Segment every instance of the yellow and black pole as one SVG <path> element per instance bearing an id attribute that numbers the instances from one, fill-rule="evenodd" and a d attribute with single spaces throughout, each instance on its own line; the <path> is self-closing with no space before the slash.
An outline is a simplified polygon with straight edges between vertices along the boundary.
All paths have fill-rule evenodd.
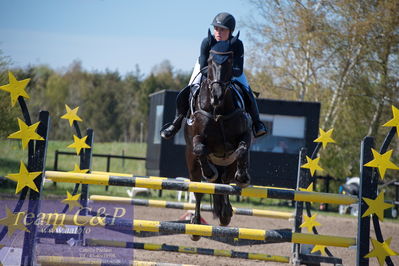
<path id="1" fill-rule="evenodd" d="M 124 248 L 139 249 L 155 251 L 161 251 L 174 252 L 196 254 L 216 256 L 221 256 L 225 257 L 247 259 L 269 261 L 285 263 L 289 263 L 290 259 L 288 256 L 282 256 L 272 255 L 260 253 L 253 253 L 230 250 L 191 247 L 187 246 L 182 246 L 163 244 L 133 242 L 106 240 L 92 239 L 88 238 L 86 241 L 86 246 L 120 247 Z"/>
<path id="2" fill-rule="evenodd" d="M 96 258 L 75 257 L 55 256 L 37 256 L 37 262 L 42 266 L 85 266 L 89 265 L 94 266 L 104 266 L 117 265 L 140 266 L 196 266 L 189 264 L 181 264 L 167 263 L 146 261 L 130 260 L 118 259 Z"/>
<path id="3" fill-rule="evenodd" d="M 285 242 L 342 247 L 348 247 L 356 245 L 356 239 L 354 238 L 326 235 L 317 235 L 301 233 L 297 233 L 285 230 L 269 230 L 229 227 L 205 225 L 193 224 L 187 224 L 170 222 L 143 220 L 132 220 L 110 217 L 97 217 L 59 214 L 51 213 L 45 213 L 42 217 L 48 224 L 59 225 L 74 225 L 85 226 L 102 227 L 112 229 L 167 233 L 184 234 L 204 236 L 227 237 L 232 238 L 252 240 L 260 240 L 272 243 L 280 243 Z"/>
<path id="4" fill-rule="evenodd" d="M 237 186 L 221 184 L 194 182 L 182 182 L 165 179 L 152 179 L 135 177 L 115 176 L 104 174 L 88 174 L 52 171 L 46 171 L 46 178 L 57 182 L 106 185 L 133 187 L 140 187 L 161 190 L 172 190 L 185 191 L 209 194 L 219 194 L 236 195 L 261 198 L 265 198 L 282 199 L 309 202 L 330 203 L 334 204 L 349 205 L 358 202 L 357 197 L 349 195 L 303 191 L 296 191 L 292 189 L 275 188 L 251 186 L 242 189 Z"/>
<path id="5" fill-rule="evenodd" d="M 191 203 L 173 202 L 169 201 L 157 200 L 137 199 L 133 198 L 95 195 L 90 196 L 90 200 L 94 202 L 112 203 L 119 204 L 127 204 L 137 206 L 145 206 L 150 207 L 165 208 L 187 210 L 195 210 L 195 204 Z M 263 217 L 282 219 L 290 219 L 294 217 L 293 213 L 287 212 L 264 210 L 260 209 L 242 208 L 233 207 L 233 213 L 237 215 L 241 215 Z M 213 208 L 209 205 L 201 205 L 201 211 L 212 212 Z"/>

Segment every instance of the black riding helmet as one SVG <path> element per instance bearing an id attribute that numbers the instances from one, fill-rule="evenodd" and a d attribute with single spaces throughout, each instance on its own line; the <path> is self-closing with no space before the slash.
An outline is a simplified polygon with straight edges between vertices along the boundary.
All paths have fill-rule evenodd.
<path id="1" fill-rule="evenodd" d="M 234 17 L 230 14 L 226 12 L 223 12 L 216 15 L 211 25 L 223 28 L 228 29 L 230 30 L 230 34 L 232 34 L 235 28 L 235 26 L 236 22 Z"/>

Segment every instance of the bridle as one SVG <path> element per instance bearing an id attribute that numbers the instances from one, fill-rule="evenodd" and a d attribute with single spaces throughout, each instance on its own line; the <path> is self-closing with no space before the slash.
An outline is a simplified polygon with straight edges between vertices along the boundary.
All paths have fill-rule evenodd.
<path id="1" fill-rule="evenodd" d="M 208 89 L 211 89 L 214 84 L 218 84 L 224 89 L 229 87 L 232 83 L 231 79 L 226 80 L 228 81 L 223 82 L 216 80 L 210 80 L 208 74 Z M 221 52 L 213 50 L 210 50 L 210 54 L 223 55 L 229 55 L 229 56 L 234 54 L 233 51 Z M 209 72 L 209 69 L 208 70 Z M 224 92 L 225 94 L 225 91 Z"/>
<path id="2" fill-rule="evenodd" d="M 230 80 L 228 81 L 223 82 L 219 81 L 212 81 L 209 83 L 208 84 L 208 89 L 211 89 L 214 84 L 219 84 L 221 87 L 226 88 L 230 87 L 232 85 L 232 81 Z"/>
<path id="3" fill-rule="evenodd" d="M 238 108 L 227 114 L 222 115 L 214 113 L 216 112 L 211 113 L 202 109 L 200 104 L 199 109 L 193 113 L 198 114 L 207 117 L 215 122 L 219 126 L 220 130 L 226 150 L 226 135 L 224 125 L 225 121 L 229 120 L 240 114 L 245 113 L 245 110 L 242 108 Z M 212 85 L 219 84 L 223 91 L 223 97 L 225 97 L 227 92 L 233 88 L 234 85 L 230 77 L 227 81 L 213 80 L 209 78 L 209 72 L 210 70 L 208 66 L 207 89 L 212 93 Z M 232 55 L 233 51 L 224 52 L 220 52 L 212 50 L 211 49 L 210 53 L 221 55 Z M 224 154 L 223 159 L 228 155 Z"/>
<path id="4" fill-rule="evenodd" d="M 208 112 L 204 110 L 199 106 L 199 109 L 193 113 L 198 113 L 211 119 L 218 123 L 232 118 L 236 115 L 240 113 L 245 112 L 245 110 L 241 108 L 239 108 L 228 114 L 224 115 L 220 115 L 213 113 Z M 219 84 L 223 89 L 223 96 L 225 96 L 227 92 L 228 91 L 232 89 L 234 85 L 232 80 L 230 78 L 226 81 L 213 80 L 209 79 L 209 68 L 208 66 L 207 88 L 211 91 L 213 85 L 215 84 Z M 209 52 L 213 54 L 224 55 L 232 55 L 234 51 L 220 52 L 213 50 L 212 50 Z"/>

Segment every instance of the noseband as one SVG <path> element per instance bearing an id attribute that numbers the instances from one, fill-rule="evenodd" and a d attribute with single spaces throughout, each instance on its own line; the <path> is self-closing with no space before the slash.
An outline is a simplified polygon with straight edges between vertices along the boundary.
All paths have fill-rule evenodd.
<path id="1" fill-rule="evenodd" d="M 208 89 L 211 89 L 214 84 L 218 84 L 222 87 L 226 88 L 230 86 L 232 83 L 232 81 L 230 80 L 228 81 L 223 82 L 219 81 L 213 81 L 208 84 Z"/>

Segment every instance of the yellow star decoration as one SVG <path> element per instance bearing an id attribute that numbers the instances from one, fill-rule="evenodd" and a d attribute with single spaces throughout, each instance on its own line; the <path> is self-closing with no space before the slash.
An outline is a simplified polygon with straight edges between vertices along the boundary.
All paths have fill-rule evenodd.
<path id="1" fill-rule="evenodd" d="M 10 72 L 8 72 L 9 80 L 9 84 L 1 86 L 0 85 L 0 90 L 3 90 L 10 93 L 12 106 L 15 106 L 16 101 L 17 101 L 19 96 L 21 96 L 28 99 L 30 98 L 28 94 L 26 93 L 25 89 L 30 80 L 30 78 L 19 81 L 17 81 L 14 75 Z"/>
<path id="2" fill-rule="evenodd" d="M 71 211 L 76 207 L 81 208 L 82 206 L 78 201 L 81 194 L 80 193 L 75 195 L 70 194 L 67 190 L 67 198 L 61 201 L 62 203 L 70 205 L 69 206 L 69 210 Z"/>
<path id="3" fill-rule="evenodd" d="M 316 139 L 315 138 L 314 142 L 321 142 L 324 150 L 328 143 L 336 143 L 335 141 L 331 136 L 334 129 L 331 129 L 326 132 L 319 128 L 319 132 L 320 136 Z"/>
<path id="4" fill-rule="evenodd" d="M 374 158 L 373 160 L 365 164 L 364 166 L 378 168 L 379 173 L 381 177 L 381 179 L 384 179 L 386 169 L 391 169 L 398 170 L 399 168 L 399 167 L 394 164 L 390 160 L 393 150 L 390 150 L 383 154 L 378 153 L 376 150 L 372 149 L 372 153 Z"/>
<path id="5" fill-rule="evenodd" d="M 383 126 L 388 127 L 396 127 L 396 132 L 399 138 L 399 109 L 392 105 L 392 107 L 393 119 L 392 119 L 383 125 Z"/>
<path id="6" fill-rule="evenodd" d="M 318 163 L 320 159 L 319 157 L 313 160 L 310 157 L 306 156 L 307 161 L 308 162 L 301 166 L 301 168 L 306 168 L 310 170 L 311 172 L 311 176 L 313 176 L 316 170 L 323 170 L 318 164 Z"/>
<path id="7" fill-rule="evenodd" d="M 88 169 L 80 169 L 80 168 L 76 163 L 74 166 L 74 170 L 68 172 L 77 173 L 86 173 L 90 170 Z"/>
<path id="8" fill-rule="evenodd" d="M 314 188 L 313 181 L 306 189 L 304 188 L 299 188 L 300 191 L 305 191 L 312 192 Z"/>
<path id="9" fill-rule="evenodd" d="M 20 215 L 20 213 L 13 213 L 7 206 L 6 209 L 6 217 L 1 219 L 0 220 L 0 224 L 6 226 L 7 226 L 8 230 L 7 236 L 8 234 L 10 236 L 14 234 L 15 230 L 19 230 L 29 232 L 29 231 L 26 227 L 23 222 L 24 215 Z"/>
<path id="10" fill-rule="evenodd" d="M 82 120 L 77 114 L 79 107 L 74 108 L 76 109 L 72 109 L 67 105 L 65 105 L 67 113 L 60 117 L 63 119 L 65 119 L 69 120 L 69 123 L 72 128 L 72 126 L 74 121 L 77 121 L 82 122 Z"/>
<path id="11" fill-rule="evenodd" d="M 388 256 L 394 256 L 399 255 L 399 253 L 398 253 L 390 248 L 392 237 L 382 243 L 377 240 L 371 238 L 372 244 L 374 248 L 371 252 L 364 256 L 364 258 L 378 257 L 377 258 L 380 265 L 384 265 L 385 258 Z"/>
<path id="12" fill-rule="evenodd" d="M 312 228 L 316 226 L 320 226 L 321 224 L 315 220 L 317 215 L 318 214 L 314 214 L 314 215 L 310 217 L 306 215 L 304 217 L 305 222 L 303 222 L 300 226 L 301 228 L 306 227 L 308 231 L 308 232 L 312 232 Z"/>
<path id="13" fill-rule="evenodd" d="M 314 252 L 320 251 L 321 253 L 321 255 L 326 256 L 327 256 L 326 250 L 326 246 L 322 245 L 315 245 L 313 249 L 312 248 L 311 253 L 316 253 Z"/>
<path id="14" fill-rule="evenodd" d="M 21 160 L 20 165 L 20 172 L 17 174 L 10 174 L 5 177 L 9 179 L 10 179 L 18 183 L 17 184 L 17 185 L 15 194 L 19 193 L 23 188 L 27 186 L 32 189 L 38 192 L 38 189 L 36 185 L 33 180 L 37 178 L 42 172 L 28 172 L 28 171 L 24 163 Z"/>
<path id="15" fill-rule="evenodd" d="M 368 209 L 365 212 L 362 217 L 365 217 L 370 215 L 371 214 L 376 214 L 381 222 L 382 221 L 384 220 L 384 210 L 390 208 L 394 206 L 394 205 L 386 203 L 385 204 L 384 197 L 384 192 L 381 192 L 377 197 L 375 200 L 363 197 L 363 199 L 366 203 L 368 205 Z"/>
<path id="16" fill-rule="evenodd" d="M 75 142 L 66 147 L 71 148 L 75 148 L 77 154 L 78 156 L 82 148 L 89 148 L 91 147 L 87 144 L 86 143 L 87 136 L 80 138 L 75 135 L 73 135 L 74 141 Z"/>
<path id="17" fill-rule="evenodd" d="M 41 122 L 38 122 L 30 126 L 28 126 L 25 122 L 18 118 L 18 123 L 20 130 L 9 135 L 8 138 L 15 139 L 21 139 L 23 148 L 24 150 L 27 146 L 30 140 L 44 140 L 40 135 L 36 133 L 37 128 L 40 123 Z"/>

